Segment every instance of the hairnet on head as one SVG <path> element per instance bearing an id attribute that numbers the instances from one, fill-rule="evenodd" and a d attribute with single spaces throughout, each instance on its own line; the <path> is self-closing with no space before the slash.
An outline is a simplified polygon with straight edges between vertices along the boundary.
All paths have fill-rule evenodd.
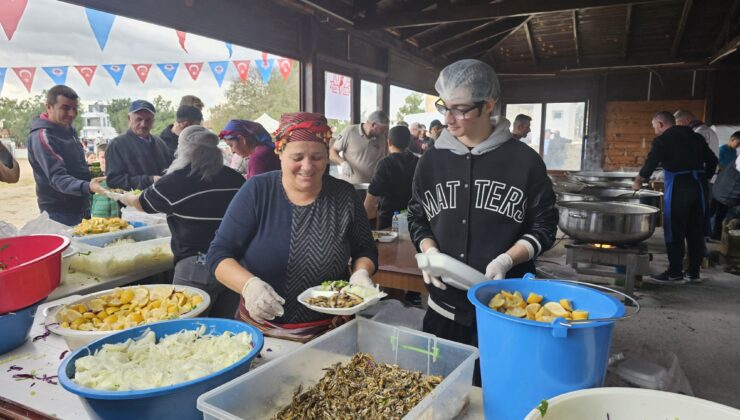
<path id="1" fill-rule="evenodd" d="M 481 61 L 473 59 L 464 59 L 451 64 L 442 70 L 435 84 L 435 88 L 442 100 L 446 103 L 461 103 L 483 101 L 490 99 L 498 100 L 500 93 L 500 86 L 498 78 L 493 68 L 489 65 Z"/>
<path id="2" fill-rule="evenodd" d="M 198 125 L 185 127 L 179 136 L 179 141 L 195 146 L 200 146 L 216 148 L 218 144 L 219 140 L 217 135 L 206 128 Z"/>

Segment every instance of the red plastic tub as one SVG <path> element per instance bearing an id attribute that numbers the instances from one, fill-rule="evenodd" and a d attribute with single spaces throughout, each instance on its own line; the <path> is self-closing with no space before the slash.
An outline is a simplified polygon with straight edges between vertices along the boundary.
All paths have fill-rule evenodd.
<path id="1" fill-rule="evenodd" d="M 57 235 L 33 235 L 0 239 L 0 314 L 11 312 L 27 307 L 46 298 L 59 284 L 61 279 L 61 252 L 70 245 L 70 239 Z"/>

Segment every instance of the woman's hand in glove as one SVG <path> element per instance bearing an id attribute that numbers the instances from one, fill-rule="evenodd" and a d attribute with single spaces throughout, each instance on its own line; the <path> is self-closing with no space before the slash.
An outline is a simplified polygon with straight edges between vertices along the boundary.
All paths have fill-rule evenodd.
<path id="1" fill-rule="evenodd" d="M 349 279 L 349 283 L 352 285 L 357 285 L 370 288 L 375 288 L 375 285 L 370 276 L 367 270 L 362 268 L 354 272 Z"/>
<path id="2" fill-rule="evenodd" d="M 284 299 L 278 295 L 272 287 L 258 277 L 252 277 L 243 286 L 241 294 L 244 299 L 244 305 L 250 316 L 256 321 L 262 323 L 267 320 L 271 320 L 284 314 L 283 304 L 286 303 Z"/>

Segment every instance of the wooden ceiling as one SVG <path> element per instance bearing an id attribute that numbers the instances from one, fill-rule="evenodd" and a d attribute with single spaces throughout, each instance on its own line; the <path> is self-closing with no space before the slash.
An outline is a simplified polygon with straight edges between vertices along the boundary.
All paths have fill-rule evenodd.
<path id="1" fill-rule="evenodd" d="M 501 73 L 520 74 L 554 73 L 655 66 L 717 65 L 727 55 L 734 54 L 740 42 L 740 0 L 407 0 L 281 0 L 282 4 L 289 3 L 329 16 L 356 31 L 393 36 L 399 44 L 412 49 L 440 66 L 464 58 L 476 58 L 489 62 Z"/>

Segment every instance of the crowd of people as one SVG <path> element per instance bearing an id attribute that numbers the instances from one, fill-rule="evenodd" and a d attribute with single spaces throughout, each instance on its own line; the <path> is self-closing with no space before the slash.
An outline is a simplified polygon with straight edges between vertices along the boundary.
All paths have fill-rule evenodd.
<path id="1" fill-rule="evenodd" d="M 479 60 L 461 60 L 442 69 L 435 86 L 440 98 L 435 105 L 444 118 L 428 125 L 399 123 L 392 127 L 384 111 L 372 112 L 365 121 L 334 134 L 322 114 L 304 112 L 283 114 L 273 134 L 254 121 L 232 119 L 217 134 L 203 126 L 202 101 L 192 95 L 184 97 L 173 122 L 158 136 L 151 133 L 158 110 L 147 100 L 133 100 L 128 113 L 129 131 L 98 147 L 97 156 L 104 176 L 92 178 L 85 153 L 71 123 L 77 115 L 78 95 L 67 86 L 56 86 L 48 91 L 46 111 L 32 122 L 29 138 L 29 160 L 33 169 L 39 208 L 61 224 L 73 225 L 90 216 L 110 217 L 118 215 L 119 204 L 107 198 L 108 189 L 124 189 L 122 204 L 149 213 L 166 213 L 175 257 L 174 283 L 202 288 L 211 295 L 210 316 L 235 317 L 257 326 L 268 335 L 304 342 L 348 320 L 313 312 L 297 302 L 298 293 L 325 280 L 348 279 L 351 284 L 374 287 L 372 277 L 378 267 L 378 253 L 370 229 L 390 227 L 394 212 L 406 210 L 412 244 L 422 253 L 443 253 L 470 265 L 492 280 L 534 272 L 534 259 L 554 245 L 558 219 L 555 194 L 542 157 L 522 141 L 529 134 L 531 118 L 520 114 L 512 123 L 494 113 L 502 91 L 493 68 Z M 697 199 L 707 192 L 693 173 L 713 173 L 717 160 L 708 143 L 695 131 L 698 126 L 690 114 L 688 127 L 675 126 L 672 114 L 660 113 L 653 121 L 657 137 L 636 185 L 660 164 L 675 180 L 666 184 L 675 204 L 666 224 L 671 265 L 665 277 L 676 276 L 684 237 L 689 239 L 690 275 L 698 277 L 696 238 L 703 236 L 695 215 L 708 212 Z M 436 336 L 476 345 L 475 311 L 463 291 L 446 284 L 444 279 L 422 269 L 423 278 L 430 296 L 422 328 Z M 731 164 L 740 136 L 718 150 L 721 167 Z M 0 148 L 0 163 L 11 170 L 18 167 Z M 357 184 L 368 184 L 364 201 L 354 188 Z M 219 143 L 224 142 L 233 154 L 225 160 Z M 545 143 L 545 149 L 559 147 L 555 136 Z M 329 164 L 337 165 L 339 177 L 329 176 Z"/>

